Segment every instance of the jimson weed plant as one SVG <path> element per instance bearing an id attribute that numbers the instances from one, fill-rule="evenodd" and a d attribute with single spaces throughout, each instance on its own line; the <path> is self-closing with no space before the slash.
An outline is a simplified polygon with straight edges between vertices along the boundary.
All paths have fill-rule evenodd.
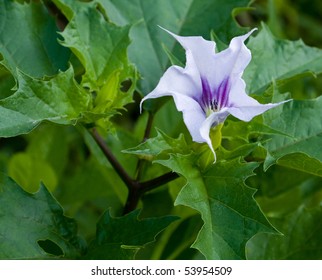
<path id="1" fill-rule="evenodd" d="M 319 80 L 322 69 L 322 51 L 303 42 L 278 39 L 271 32 L 277 25 L 246 21 L 251 16 L 241 13 L 248 10 L 249 0 L 230 1 L 142 0 L 107 0 L 77 1 L 73 0 L 33 1 L 0 0 L 0 207 L 0 259 L 322 259 L 320 234 L 321 230 L 322 124 Z M 241 27 L 233 17 L 238 13 L 245 27 Z"/>

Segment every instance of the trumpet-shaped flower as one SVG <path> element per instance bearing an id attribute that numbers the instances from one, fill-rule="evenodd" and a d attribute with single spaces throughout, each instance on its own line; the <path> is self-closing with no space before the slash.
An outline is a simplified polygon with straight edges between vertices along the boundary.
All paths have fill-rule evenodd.
<path id="1" fill-rule="evenodd" d="M 185 37 L 176 35 L 165 29 L 170 34 L 182 45 L 186 52 L 186 64 L 185 68 L 174 66 L 169 67 L 160 80 L 155 89 L 142 99 L 141 104 L 146 100 L 166 96 L 172 96 L 174 100 L 177 110 L 183 113 L 184 122 L 188 129 L 194 142 L 207 143 L 215 156 L 215 154 L 209 134 L 212 127 L 224 122 L 229 114 L 243 121 L 249 121 L 254 117 L 265 112 L 267 110 L 277 106 L 282 103 L 268 104 L 261 104 L 247 94 L 245 90 L 246 85 L 242 77 L 244 70 L 251 60 L 251 51 L 245 46 L 244 41 L 257 29 L 254 29 L 243 36 L 239 36 L 232 39 L 228 48 L 218 53 L 215 52 L 215 42 L 206 40 L 199 36 L 195 36 Z"/>

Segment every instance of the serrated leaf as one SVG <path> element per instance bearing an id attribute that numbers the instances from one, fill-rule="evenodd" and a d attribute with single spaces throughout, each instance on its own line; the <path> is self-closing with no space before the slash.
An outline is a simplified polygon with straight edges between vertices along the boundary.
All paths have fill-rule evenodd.
<path id="1" fill-rule="evenodd" d="M 77 227 L 75 221 L 63 215 L 63 209 L 47 190 L 43 185 L 36 194 L 25 193 L 17 184 L 4 174 L 0 172 L 0 259 L 38 259 L 64 257 L 65 258 L 75 258 L 80 257 L 82 244 L 77 236 Z M 59 254 L 50 254 L 51 250 L 47 249 L 49 245 L 55 248 Z"/>
<path id="2" fill-rule="evenodd" d="M 40 78 L 46 75 L 54 75 L 60 70 L 66 70 L 68 61 L 71 52 L 57 43 L 58 38 L 57 29 L 54 19 L 49 14 L 46 8 L 41 3 L 20 4 L 15 1 L 0 0 L 0 8 L 0 52 L 4 59 L 2 62 L 11 72 L 15 77 L 19 74 L 16 71 L 17 68 L 31 76 Z"/>
<path id="3" fill-rule="evenodd" d="M 255 93 L 263 90 L 269 86 L 274 81 L 282 81 L 304 73 L 309 72 L 317 74 L 322 72 L 322 50 L 312 47 L 306 46 L 301 40 L 293 42 L 291 41 L 275 39 L 266 25 L 262 23 L 262 29 L 256 37 L 251 37 L 247 46 L 251 51 L 252 55 L 252 59 L 243 76 L 247 86 L 247 91 L 250 93 Z"/>
<path id="4" fill-rule="evenodd" d="M 289 194 L 288 192 L 294 191 L 296 189 L 305 189 L 305 191 L 299 191 L 299 200 L 303 202 L 305 198 L 310 192 L 309 190 L 313 189 L 314 191 L 315 187 L 310 186 L 315 180 L 319 180 L 321 178 L 313 177 L 307 173 L 277 165 L 274 165 L 265 172 L 261 167 L 256 170 L 256 176 L 252 177 L 248 182 L 252 187 L 260 189 L 260 191 L 256 197 L 265 213 L 269 213 L 272 217 L 271 209 L 267 209 L 263 203 L 262 204 L 263 199 L 271 200 L 286 195 L 290 201 L 279 206 L 275 208 L 273 212 L 276 213 L 277 209 L 288 208 L 292 204 L 291 200 L 292 201 L 297 203 L 298 201 L 295 194 Z"/>
<path id="5" fill-rule="evenodd" d="M 82 117 L 82 113 L 89 110 L 91 103 L 90 95 L 75 82 L 73 74 L 73 69 L 69 68 L 66 72 L 63 72 L 52 78 L 46 79 L 34 79 L 20 72 L 17 77 L 19 86 L 18 90 L 14 94 L 7 98 L 0 101 L 0 113 L 1 117 L 0 128 L 0 137 L 10 137 L 30 132 L 34 128 L 43 121 L 47 120 L 54 123 L 63 124 L 74 124 Z"/>
<path id="6" fill-rule="evenodd" d="M 109 0 L 107 1 L 97 0 L 105 9 L 108 17 L 114 22 L 119 25 L 133 24 L 130 35 L 133 42 L 129 49 L 129 57 L 136 65 L 143 78 L 141 82 L 141 88 L 144 94 L 146 94 L 153 89 L 162 75 L 168 63 L 168 58 L 161 44 L 165 44 L 172 53 L 176 41 L 158 27 L 159 25 L 168 29 L 175 33 L 182 35 L 199 35 L 209 38 L 211 29 L 222 38 L 227 40 L 240 31 L 232 17 L 232 11 L 237 7 L 244 7 L 248 5 L 249 0 L 239 0 L 231 2 L 223 0 L 208 0 L 204 1 L 192 0 L 136 0 L 132 1 L 122 0 Z"/>
<path id="7" fill-rule="evenodd" d="M 87 256 L 85 257 L 92 259 L 133 259 L 137 251 L 149 243 L 155 241 L 155 237 L 171 223 L 178 218 L 174 216 L 168 216 L 156 218 L 148 218 L 140 220 L 138 218 L 140 210 L 136 210 L 124 216 L 115 218 L 113 218 L 108 211 L 103 215 L 98 224 L 96 238 L 90 248 Z"/>
<path id="8" fill-rule="evenodd" d="M 159 160 L 157 162 L 168 167 L 174 171 L 180 174 L 187 179 L 187 183 L 179 194 L 175 202 L 176 205 L 184 205 L 199 211 L 204 222 L 204 224 L 193 246 L 197 249 L 208 259 L 245 259 L 245 246 L 247 241 L 259 232 L 267 232 L 274 233 L 275 231 L 263 214 L 254 199 L 255 190 L 246 186 L 244 182 L 248 177 L 253 175 L 253 170 L 259 165 L 256 163 L 242 163 L 237 159 L 230 161 L 224 161 L 213 164 L 206 172 L 201 172 L 195 164 L 195 156 L 191 155 L 186 156 L 178 155 L 172 155 L 169 160 Z"/>
<path id="9" fill-rule="evenodd" d="M 260 134 L 263 135 L 270 135 L 279 134 L 287 137 L 288 135 L 278 130 L 276 130 L 262 123 L 263 122 L 256 121 L 257 118 L 250 122 L 233 121 L 231 120 L 226 121 L 224 127 L 223 125 L 222 132 L 223 138 L 232 139 L 236 139 L 238 138 L 244 140 L 247 144 L 249 141 L 251 136 L 255 134 L 256 135 Z"/>
<path id="10" fill-rule="evenodd" d="M 130 42 L 129 35 L 129 26 L 120 27 L 108 22 L 100 11 L 96 2 L 86 3 L 72 0 L 54 0 L 56 4 L 68 18 L 70 21 L 65 30 L 61 33 L 64 39 L 61 43 L 72 50 L 85 68 L 85 73 L 82 80 L 82 85 L 89 88 L 94 91 L 97 91 L 97 97 L 95 101 L 96 113 L 104 113 L 106 108 L 114 107 L 119 108 L 132 101 L 132 93 L 135 87 L 135 82 L 136 76 L 134 68 L 129 62 L 127 56 L 127 48 Z M 126 80 L 132 80 L 132 86 L 123 92 L 121 89 L 122 85 Z"/>
<path id="11" fill-rule="evenodd" d="M 135 147 L 122 151 L 126 153 L 138 155 L 139 157 L 151 160 L 156 158 L 158 155 L 163 154 L 176 153 L 180 152 L 185 153 L 189 153 L 189 148 L 182 133 L 177 139 L 171 138 L 161 131 L 162 130 L 157 129 L 157 137 L 151 138 Z"/>
<path id="12" fill-rule="evenodd" d="M 248 259 L 294 260 L 303 260 L 322 259 L 322 243 L 321 236 L 322 226 L 321 222 L 322 214 L 322 208 L 318 207 L 313 209 L 308 209 L 301 207 L 286 217 L 272 219 L 273 224 L 277 226 L 283 233 L 283 235 L 273 235 L 261 234 L 254 237 L 249 243 L 247 247 L 247 255 Z"/>
<path id="13" fill-rule="evenodd" d="M 316 175 L 321 176 L 322 158 L 321 148 L 322 134 L 322 121 L 321 123 L 322 98 L 320 97 L 316 99 L 300 101 L 294 100 L 264 114 L 264 123 L 269 126 L 290 136 L 288 137 L 281 135 L 271 135 L 269 141 L 265 142 L 264 146 L 267 150 L 269 154 L 264 163 L 264 168 L 266 169 L 280 159 L 282 160 L 282 165 L 293 168 Z M 286 155 L 291 155 L 291 161 L 281 158 Z"/>

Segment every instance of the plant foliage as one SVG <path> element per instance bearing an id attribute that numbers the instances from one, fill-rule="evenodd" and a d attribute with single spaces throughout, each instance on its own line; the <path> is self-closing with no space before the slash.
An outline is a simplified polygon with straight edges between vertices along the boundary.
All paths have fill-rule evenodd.
<path id="1" fill-rule="evenodd" d="M 322 65 L 322 51 L 318 46 L 309 46 L 301 40 L 288 40 L 280 27 L 277 10 L 283 6 L 271 6 L 268 22 L 256 23 L 256 9 L 249 12 L 249 0 L 187 0 L 103 0 L 81 1 L 77 0 L 29 1 L 0 0 L 0 237 L 0 259 L 322 259 L 321 239 L 322 159 L 322 100 L 320 96 Z M 252 60 L 243 75 L 247 93 L 262 103 L 290 101 L 261 115 L 246 123 L 230 117 L 212 133 L 217 157 L 216 163 L 207 144 L 193 142 L 172 99 L 165 98 L 147 102 L 140 113 L 140 99 L 154 89 L 165 70 L 173 63 L 185 65 L 184 51 L 158 25 L 182 36 L 202 36 L 206 39 L 215 38 L 219 51 L 234 37 L 255 26 L 259 28 L 246 43 L 252 54 Z"/>

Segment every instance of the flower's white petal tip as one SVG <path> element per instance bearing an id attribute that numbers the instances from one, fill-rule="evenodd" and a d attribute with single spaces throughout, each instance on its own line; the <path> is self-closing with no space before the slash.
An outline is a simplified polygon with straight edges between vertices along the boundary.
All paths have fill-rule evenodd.
<path id="1" fill-rule="evenodd" d="M 207 140 L 207 143 L 210 149 L 213 154 L 214 158 L 214 160 L 212 164 L 215 164 L 217 160 L 216 152 L 215 152 L 210 139 L 209 137 Z"/>
<path id="2" fill-rule="evenodd" d="M 142 107 L 143 99 L 140 103 L 140 114 L 142 114 Z"/>
<path id="3" fill-rule="evenodd" d="M 279 102 L 278 104 L 283 104 L 294 100 L 292 99 L 287 99 L 287 100 Z"/>
<path id="4" fill-rule="evenodd" d="M 212 164 L 215 164 L 217 160 L 216 153 L 214 153 L 214 160 Z"/>
<path id="5" fill-rule="evenodd" d="M 254 32 L 258 31 L 258 28 L 253 28 L 253 29 L 249 31 L 249 32 L 244 35 L 242 35 L 240 36 L 244 38 L 244 40 L 245 40 L 251 36 Z"/>
<path id="6" fill-rule="evenodd" d="M 168 31 L 166 29 L 159 25 L 157 25 L 160 29 Z"/>
<path id="7" fill-rule="evenodd" d="M 175 34 L 163 27 L 159 25 L 157 25 L 159 28 L 173 36 L 177 36 Z"/>
<path id="8" fill-rule="evenodd" d="M 256 31 L 258 31 L 258 28 L 256 27 L 252 29 L 249 33 L 251 33 L 251 34 Z"/>
<path id="9" fill-rule="evenodd" d="M 147 99 L 149 98 L 146 96 L 143 98 L 142 99 L 140 102 L 140 115 L 142 113 L 143 109 L 143 102 Z"/>

